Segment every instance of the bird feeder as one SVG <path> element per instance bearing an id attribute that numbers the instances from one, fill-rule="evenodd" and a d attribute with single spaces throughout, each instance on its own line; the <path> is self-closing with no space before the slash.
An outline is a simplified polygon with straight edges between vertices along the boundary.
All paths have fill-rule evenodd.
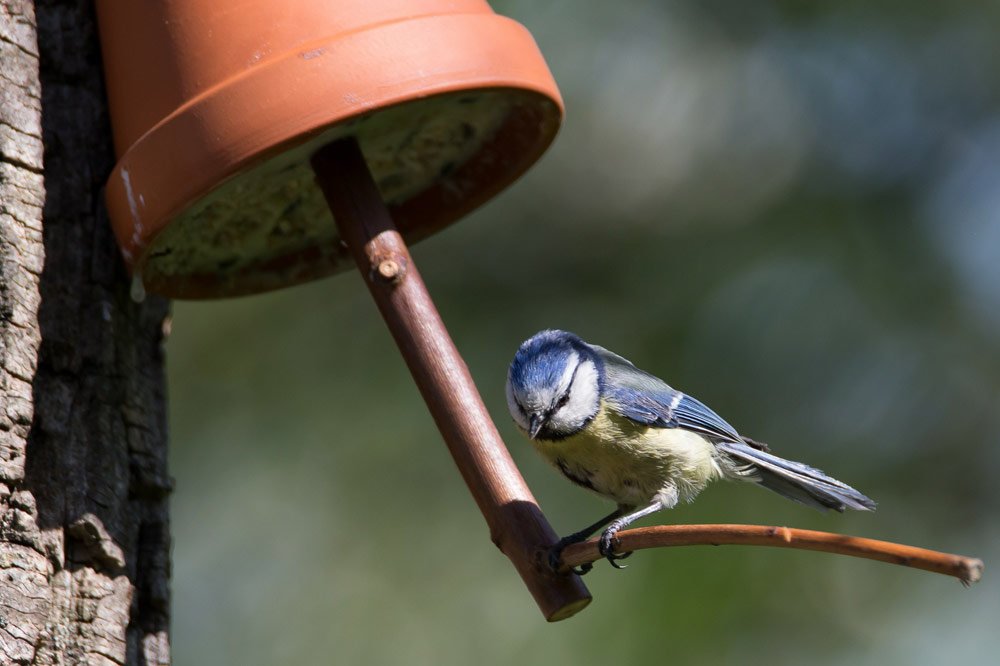
<path id="1" fill-rule="evenodd" d="M 212 298 L 250 294 L 313 280 L 357 264 L 497 544 L 512 562 L 548 620 L 561 620 L 583 609 L 592 597 L 570 568 L 599 558 L 594 542 L 572 545 L 564 551 L 559 574 L 549 568 L 545 555 L 557 538 L 514 464 L 432 302 L 406 246 L 437 231 L 488 200 L 524 173 L 552 142 L 563 114 L 559 92 L 531 35 L 518 23 L 495 14 L 484 0 L 152 0 L 143 2 L 96 1 L 117 160 L 106 186 L 107 207 L 126 265 L 147 290 L 174 298 Z M 618 542 L 625 550 L 668 545 L 737 543 L 817 549 L 915 566 L 973 581 L 982 573 L 981 561 L 884 542 L 785 528 L 731 525 L 679 526 L 623 531 Z"/>
<path id="2" fill-rule="evenodd" d="M 107 184 L 107 207 L 125 259 L 149 290 L 176 298 L 208 298 L 255 293 L 319 278 L 351 265 L 310 167 L 310 157 L 321 147 L 348 136 L 358 143 L 380 194 L 401 233 L 411 242 L 441 229 L 501 191 L 535 162 L 553 139 L 562 116 L 560 95 L 530 34 L 516 22 L 494 14 L 483 0 L 336 0 L 252 0 L 160 0 L 140 2 L 97 2 L 117 160 Z"/>
<path id="3" fill-rule="evenodd" d="M 586 606 L 591 597 L 578 577 L 553 574 L 539 554 L 557 540 L 506 449 L 418 274 L 406 245 L 438 231 L 491 198 L 524 173 L 552 142 L 563 115 L 560 94 L 530 33 L 515 21 L 495 14 L 484 0 L 282 0 L 154 0 L 139 3 L 98 0 L 97 7 L 117 161 L 105 188 L 110 219 L 128 268 L 148 291 L 176 298 L 211 298 L 250 294 L 306 282 L 357 263 L 499 547 L 511 560 L 549 620 L 563 619 Z"/>

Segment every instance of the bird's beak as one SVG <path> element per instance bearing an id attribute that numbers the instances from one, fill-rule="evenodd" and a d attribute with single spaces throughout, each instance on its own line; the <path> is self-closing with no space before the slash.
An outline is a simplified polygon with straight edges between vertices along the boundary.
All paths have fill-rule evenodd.
<path id="1" fill-rule="evenodd" d="M 529 435 L 531 439 L 536 439 L 539 433 L 544 426 L 546 421 L 544 417 L 539 415 L 531 415 L 529 423 Z"/>

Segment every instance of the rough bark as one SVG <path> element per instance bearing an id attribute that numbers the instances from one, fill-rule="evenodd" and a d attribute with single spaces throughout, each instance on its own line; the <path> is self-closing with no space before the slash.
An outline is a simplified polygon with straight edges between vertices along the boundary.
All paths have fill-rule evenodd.
<path id="1" fill-rule="evenodd" d="M 104 214 L 100 187 L 114 162 L 91 1 L 0 0 L 0 664 L 168 664 L 169 558 L 165 405 L 162 346 L 167 303 L 156 298 L 135 305 Z"/>

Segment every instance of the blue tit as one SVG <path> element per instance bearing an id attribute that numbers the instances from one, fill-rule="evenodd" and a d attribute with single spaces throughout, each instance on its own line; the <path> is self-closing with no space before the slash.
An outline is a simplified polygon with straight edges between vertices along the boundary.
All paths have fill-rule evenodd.
<path id="1" fill-rule="evenodd" d="M 599 542 L 600 553 L 618 568 L 612 542 L 617 532 L 642 517 L 695 498 L 711 480 L 726 479 L 755 483 L 794 501 L 820 509 L 874 510 L 875 502 L 857 490 L 815 468 L 771 454 L 766 446 L 743 436 L 707 406 L 640 369 L 619 355 L 562 330 L 545 330 L 521 344 L 508 370 L 506 399 L 512 417 L 541 455 L 571 481 L 617 503 L 618 509 L 587 528 L 561 539 L 550 552 L 553 565 L 566 545 L 582 541 L 606 525 Z"/>

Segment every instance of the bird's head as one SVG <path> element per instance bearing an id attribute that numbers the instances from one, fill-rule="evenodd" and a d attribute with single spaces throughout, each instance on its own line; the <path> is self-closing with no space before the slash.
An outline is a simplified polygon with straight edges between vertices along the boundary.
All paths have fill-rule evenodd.
<path id="1" fill-rule="evenodd" d="M 574 334 L 557 330 L 546 330 L 535 335 L 523 343 L 517 351 L 509 369 L 506 387 L 508 407 L 515 422 L 533 439 L 556 440 L 578 433 L 595 417 L 600 408 L 602 364 L 600 358 L 589 345 Z"/>

